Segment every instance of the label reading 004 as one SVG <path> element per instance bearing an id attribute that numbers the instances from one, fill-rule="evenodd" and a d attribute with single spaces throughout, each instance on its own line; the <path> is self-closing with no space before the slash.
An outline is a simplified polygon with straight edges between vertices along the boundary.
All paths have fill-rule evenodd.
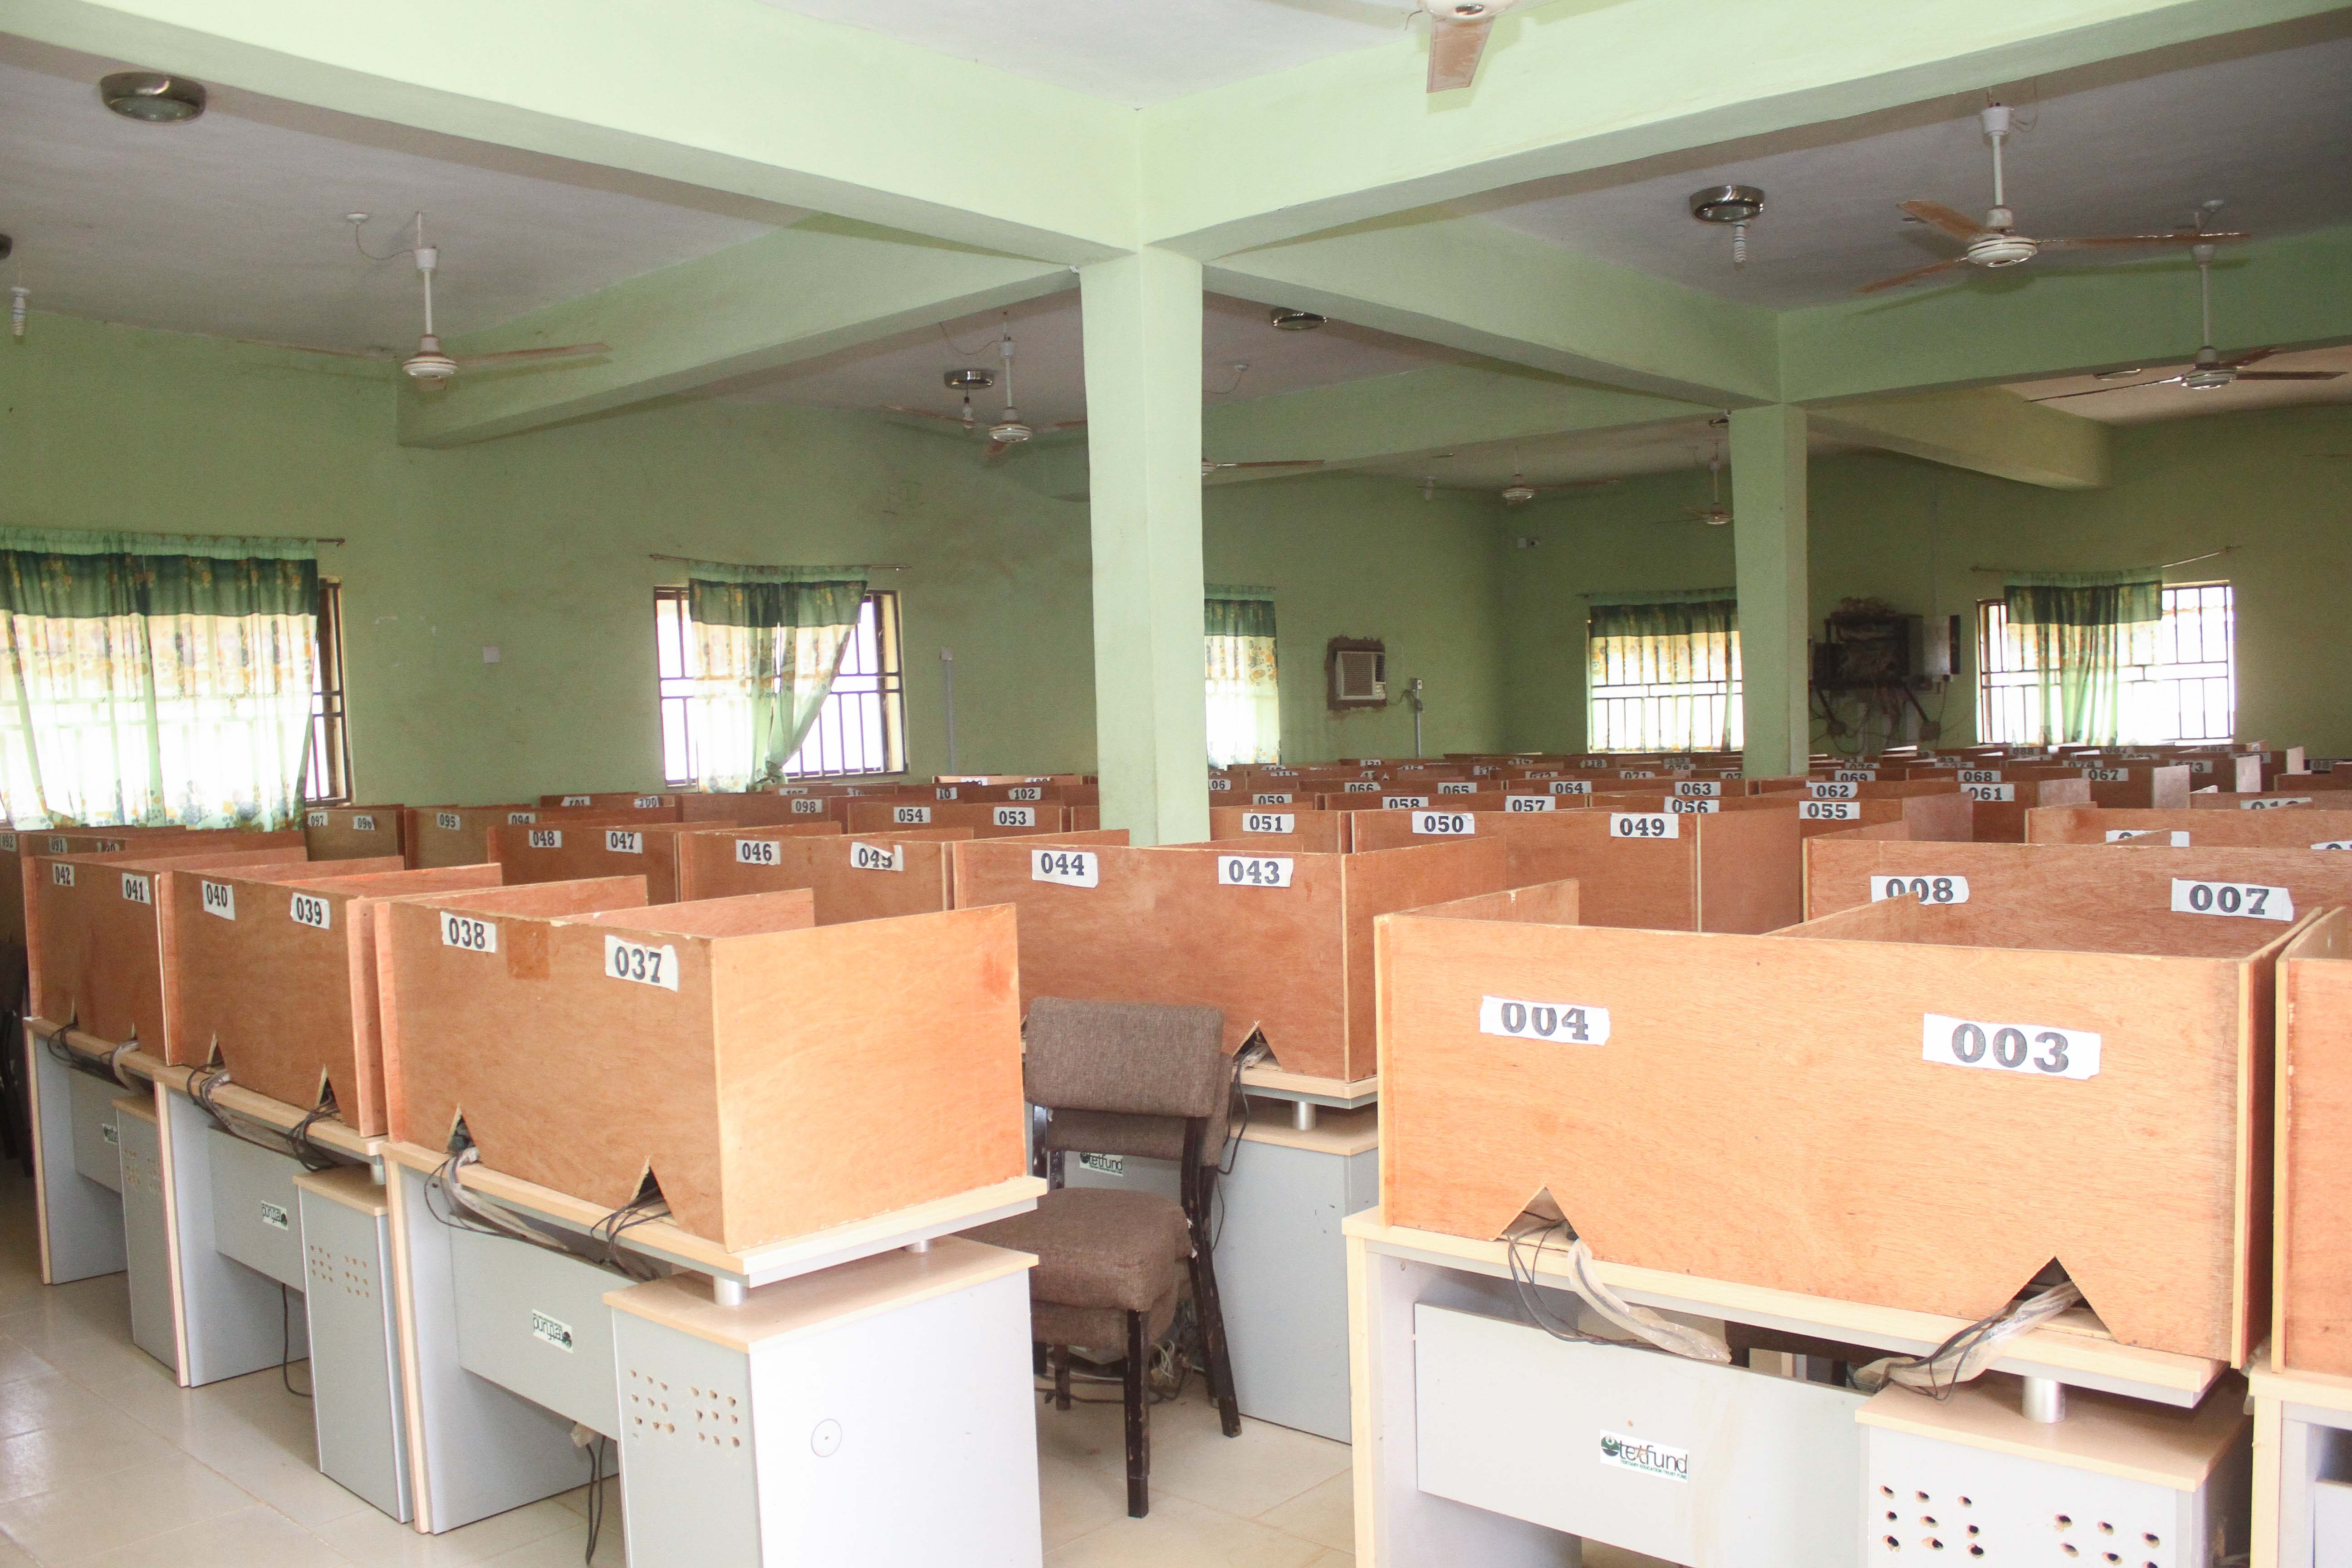
<path id="1" fill-rule="evenodd" d="M 2016 1072 L 2031 1076 L 2084 1079 L 2096 1075 L 2100 1068 L 2100 1034 L 2035 1024 L 2001 1024 L 1967 1020 L 1943 1015 L 1924 1014 L 1922 1030 L 1922 1058 L 1933 1064 Z"/>
<path id="2" fill-rule="evenodd" d="M 656 946 L 631 942 L 615 935 L 605 935 L 604 973 L 611 978 L 678 991 L 676 948 L 669 945 Z"/>
<path id="3" fill-rule="evenodd" d="M 1478 1019 L 1480 1033 L 1507 1037 L 1595 1045 L 1607 1044 L 1612 1030 L 1609 1009 L 1587 1005 L 1540 1002 L 1487 995 L 1481 997 Z"/>
<path id="4" fill-rule="evenodd" d="M 1099 857 L 1092 852 L 1057 849 L 1039 849 L 1031 851 L 1032 880 L 1080 888 L 1094 888 L 1099 886 Z"/>
<path id="5" fill-rule="evenodd" d="M 1217 857 L 1218 880 L 1227 886 L 1286 889 L 1292 885 L 1294 860 L 1286 857 L 1257 857 L 1229 855 Z"/>

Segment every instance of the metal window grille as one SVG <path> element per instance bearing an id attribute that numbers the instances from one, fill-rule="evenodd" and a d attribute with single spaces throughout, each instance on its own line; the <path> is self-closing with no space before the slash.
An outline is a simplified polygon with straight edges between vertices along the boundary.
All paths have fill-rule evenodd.
<path id="1" fill-rule="evenodd" d="M 1592 752 L 1683 752 L 1713 748 L 1726 742 L 1735 750 L 1744 744 L 1743 699 L 1738 631 L 1725 639 L 1690 637 L 1681 660 L 1661 660 L 1670 668 L 1677 661 L 1693 672 L 1695 679 L 1610 684 L 1597 679 L 1588 690 L 1587 749 Z"/>
<path id="2" fill-rule="evenodd" d="M 321 579 L 316 631 L 318 649 L 309 747 L 304 776 L 303 799 L 313 805 L 347 804 L 353 798 L 350 746 L 346 720 L 340 583 Z"/>
<path id="3" fill-rule="evenodd" d="M 896 773 L 903 771 L 905 719 L 898 595 L 892 591 L 874 591 L 864 595 L 858 625 L 817 718 L 784 769 L 789 777 L 836 777 Z M 674 785 L 689 785 L 699 778 L 694 706 L 688 700 L 696 669 L 685 587 L 656 587 L 655 606 L 660 720 L 666 783 Z"/>
<path id="4" fill-rule="evenodd" d="M 2124 669 L 2120 742 L 2130 743 L 2231 739 L 2234 727 L 2234 612 L 2231 584 L 2220 583 L 2164 587 L 2152 660 Z M 1980 742 L 2035 744 L 2043 741 L 2040 672 L 2035 646 L 2010 627 L 2003 598 L 1979 603 L 1978 735 Z"/>

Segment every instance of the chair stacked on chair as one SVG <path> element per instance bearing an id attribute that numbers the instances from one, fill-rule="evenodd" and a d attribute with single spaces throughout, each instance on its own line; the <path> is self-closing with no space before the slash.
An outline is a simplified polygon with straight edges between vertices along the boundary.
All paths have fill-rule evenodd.
<path id="1" fill-rule="evenodd" d="M 1088 1002 L 1039 996 L 1028 1015 L 1024 1069 L 1027 1100 L 1050 1113 L 1038 1146 L 1045 1155 L 1082 1152 L 1174 1162 L 1181 1201 L 1129 1188 L 1055 1186 L 1032 1212 L 969 1233 L 977 1239 L 1039 1256 L 1031 1278 L 1033 1335 L 1055 1369 L 1055 1405 L 1067 1409 L 1069 1349 L 1123 1350 L 1129 1514 L 1148 1513 L 1150 1458 L 1147 1373 L 1152 1346 L 1169 1332 L 1186 1291 L 1193 1302 L 1211 1391 L 1226 1436 L 1241 1430 L 1213 1268 L 1209 1217 L 1230 1088 L 1230 1062 L 1222 1050 L 1222 1015 L 1214 1008 Z"/>

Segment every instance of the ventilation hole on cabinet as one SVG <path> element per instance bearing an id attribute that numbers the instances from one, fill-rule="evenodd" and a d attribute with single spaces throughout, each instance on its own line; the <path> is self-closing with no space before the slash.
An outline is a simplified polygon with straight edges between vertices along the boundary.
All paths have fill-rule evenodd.
<path id="1" fill-rule="evenodd" d="M 1900 1542 L 1896 1537 L 1890 1535 L 1885 1538 L 1885 1543 L 1889 1551 L 1900 1551 Z"/>
<path id="2" fill-rule="evenodd" d="M 2115 1528 L 2111 1522 L 2103 1521 L 2097 1526 L 2098 1531 L 2104 1534 L 2111 1534 L 2115 1533 Z"/>
<path id="3" fill-rule="evenodd" d="M 1887 1510 L 1885 1517 L 1890 1522 L 1895 1522 L 1897 1519 L 1897 1515 L 1895 1511 L 1892 1510 Z"/>
<path id="4" fill-rule="evenodd" d="M 1892 1498 L 1895 1494 L 1893 1489 L 1889 1486 L 1882 1485 L 1881 1489 L 1882 1495 Z"/>
<path id="5" fill-rule="evenodd" d="M 1979 1528 L 1972 1524 L 1967 1527 L 1968 1534 L 1973 1537 L 1979 1533 Z"/>
<path id="6" fill-rule="evenodd" d="M 1969 1548 L 1969 1552 L 1972 1557 L 1981 1557 L 1985 1555 L 1985 1548 L 1979 1544 L 1972 1544 Z"/>
<path id="7" fill-rule="evenodd" d="M 1944 1543 L 1938 1539 L 1931 1538 L 1927 1543 L 1931 1549 L 1939 1551 L 1944 1549 Z"/>
<path id="8" fill-rule="evenodd" d="M 2071 1527 L 2073 1521 L 2070 1515 L 2064 1513 L 2061 1513 L 2056 1516 L 2056 1524 L 2062 1530 Z"/>
<path id="9" fill-rule="evenodd" d="M 2151 1548 L 2158 1547 L 2161 1543 L 2158 1536 L 2151 1531 L 2144 1534 L 2143 1540 Z"/>
<path id="10" fill-rule="evenodd" d="M 1937 1526 L 1937 1521 L 1933 1515 L 1922 1515 L 1920 1521 L 1923 1525 L 1932 1528 Z"/>
<path id="11" fill-rule="evenodd" d="M 2079 1556 L 2078 1549 L 2070 1543 L 2062 1543 L 2062 1551 L 2066 1557 L 2073 1558 Z"/>
<path id="12" fill-rule="evenodd" d="M 1924 1491 L 1915 1491 L 1915 1498 L 1922 1503 L 1931 1500 L 1929 1495 Z"/>

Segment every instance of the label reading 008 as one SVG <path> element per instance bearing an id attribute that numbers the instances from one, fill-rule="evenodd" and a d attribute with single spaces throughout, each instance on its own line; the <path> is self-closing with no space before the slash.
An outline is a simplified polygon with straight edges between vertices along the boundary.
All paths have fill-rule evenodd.
<path id="1" fill-rule="evenodd" d="M 1913 897 L 1923 904 L 1954 904 L 1969 902 L 1969 886 L 1966 877 L 1950 875 L 1928 876 L 1871 875 L 1867 879 L 1872 902 L 1901 897 Z"/>
<path id="2" fill-rule="evenodd" d="M 496 926 L 483 919 L 442 910 L 440 917 L 441 940 L 444 946 L 478 953 L 493 953 L 497 952 Z"/>
<path id="3" fill-rule="evenodd" d="M 1080 888 L 1094 888 L 1099 886 L 1099 858 L 1094 853 L 1072 850 L 1039 849 L 1031 851 L 1032 880 Z"/>
<path id="4" fill-rule="evenodd" d="M 2100 1071 L 2100 1034 L 2033 1024 L 2000 1024 L 1968 1020 L 1927 1013 L 1922 1016 L 1922 1059 L 1934 1064 L 2015 1072 L 2031 1076 L 2085 1079 Z"/>
<path id="5" fill-rule="evenodd" d="M 1286 889 L 1292 885 L 1294 860 L 1286 857 L 1256 857 L 1228 855 L 1218 857 L 1218 879 L 1225 885 L 1257 888 Z"/>
<path id="6" fill-rule="evenodd" d="M 1675 816 L 1669 814 L 1610 813 L 1610 837 L 1623 839 L 1674 839 L 1680 836 Z"/>
<path id="7" fill-rule="evenodd" d="M 632 942 L 609 933 L 605 938 L 604 973 L 611 978 L 667 989 L 675 993 L 678 990 L 676 949 L 669 945 L 654 946 Z"/>

